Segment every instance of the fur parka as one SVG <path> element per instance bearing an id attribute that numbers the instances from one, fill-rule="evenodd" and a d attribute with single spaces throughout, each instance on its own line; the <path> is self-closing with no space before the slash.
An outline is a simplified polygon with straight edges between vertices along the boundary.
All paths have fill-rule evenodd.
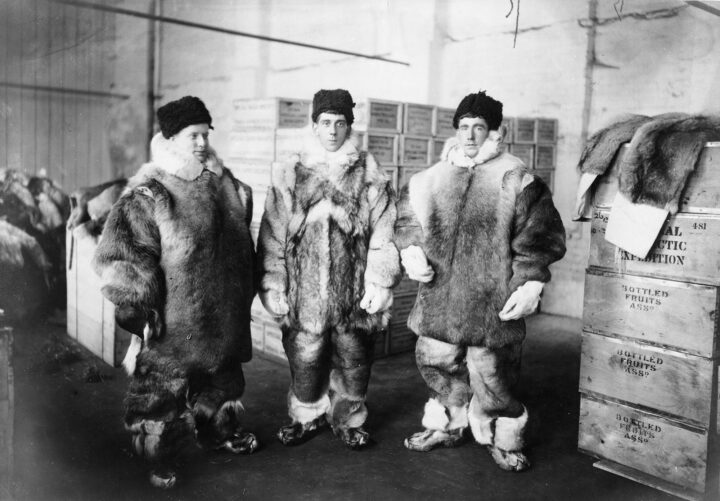
<path id="1" fill-rule="evenodd" d="M 320 332 L 334 324 L 342 323 L 350 328 L 370 330 L 386 325 L 388 312 L 369 314 L 359 306 L 367 284 L 390 289 L 399 281 L 399 256 L 393 241 L 393 227 L 396 219 L 395 194 L 391 184 L 370 154 L 360 150 L 360 137 L 353 131 L 337 152 L 327 152 L 309 130 L 302 150 L 293 162 L 274 165 L 258 240 L 258 255 L 262 276 L 260 289 L 264 292 L 273 290 L 286 295 L 290 309 L 282 322 L 288 327 L 309 332 Z"/>
<path id="2" fill-rule="evenodd" d="M 167 357 L 179 362 L 184 370 L 212 371 L 222 366 L 251 359 L 250 306 L 255 292 L 254 273 L 255 256 L 249 226 L 252 215 L 252 193 L 250 188 L 236 180 L 211 149 L 207 162 L 203 164 L 190 154 L 178 151 L 173 142 L 157 134 L 151 142 L 152 161 L 144 166 L 130 179 L 123 195 L 113 207 L 108 217 L 94 259 L 94 266 L 101 279 L 103 295 L 119 307 L 144 312 L 159 311 L 162 325 L 157 338 L 151 339 L 147 347 L 159 357 Z"/>
<path id="3" fill-rule="evenodd" d="M 496 131 L 492 131 L 474 159 L 465 156 L 455 137 L 447 141 L 439 163 L 413 176 L 401 191 L 396 226 L 396 243 L 401 250 L 413 244 L 422 247 L 434 272 L 434 279 L 428 283 L 421 283 L 415 305 L 408 319 L 408 325 L 416 334 L 459 345 L 497 347 L 523 340 L 525 333 L 524 320 L 502 322 L 498 315 L 511 293 L 529 280 L 547 282 L 550 278 L 549 265 L 565 254 L 565 235 L 563 223 L 553 204 L 550 192 L 544 182 L 529 172 L 520 159 L 500 151 L 501 135 Z"/>

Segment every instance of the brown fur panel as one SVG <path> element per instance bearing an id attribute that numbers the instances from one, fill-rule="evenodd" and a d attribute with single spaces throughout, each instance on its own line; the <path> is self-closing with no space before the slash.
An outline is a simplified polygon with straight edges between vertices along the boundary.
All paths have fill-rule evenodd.
<path id="1" fill-rule="evenodd" d="M 262 274 L 259 289 L 263 291 L 274 290 L 284 293 L 287 289 L 287 270 L 285 258 L 287 231 L 289 220 L 289 214 L 281 189 L 273 186 L 268 189 L 265 204 L 265 209 L 262 215 L 257 247 L 258 261 Z"/>
<path id="2" fill-rule="evenodd" d="M 156 308 L 162 300 L 162 277 L 159 273 L 160 239 L 159 231 L 153 217 L 155 204 L 153 198 L 137 191 L 131 191 L 121 198 L 108 217 L 103 234 L 112 236 L 100 239 L 93 262 L 96 272 L 100 275 L 103 293 L 112 303 L 119 305 L 137 305 L 146 308 Z"/>
<path id="3" fill-rule="evenodd" d="M 615 119 L 612 124 L 599 130 L 589 137 L 578 164 L 578 168 L 581 172 L 602 175 L 612 164 L 620 147 L 625 143 L 630 141 L 638 128 L 652 119 L 646 116 L 630 114 L 630 115 Z"/>
<path id="4" fill-rule="evenodd" d="M 688 176 L 694 170 L 705 142 L 720 140 L 720 116 L 690 116 L 674 114 L 656 118 L 639 129 L 632 140 L 628 153 L 624 158 L 620 170 L 620 191 L 635 203 L 640 203 L 666 209 L 673 213 L 677 212 L 680 196 Z"/>
<path id="5" fill-rule="evenodd" d="M 514 221 L 514 237 L 511 242 L 511 246 L 513 254 L 513 275 L 509 285 L 510 293 L 529 280 L 548 282 L 551 276 L 548 268 L 550 264 L 562 258 L 566 252 L 565 241 L 565 230 L 560 216 L 553 203 L 551 193 L 543 181 L 536 176 L 534 181 L 527 185 L 517 197 Z"/>
<path id="6" fill-rule="evenodd" d="M 394 233 L 395 242 L 398 249 L 402 250 L 412 245 L 421 246 L 424 240 L 422 227 L 416 215 L 410 202 L 409 187 L 407 183 L 400 191 L 399 199 L 397 205 L 397 219 L 395 224 Z"/>

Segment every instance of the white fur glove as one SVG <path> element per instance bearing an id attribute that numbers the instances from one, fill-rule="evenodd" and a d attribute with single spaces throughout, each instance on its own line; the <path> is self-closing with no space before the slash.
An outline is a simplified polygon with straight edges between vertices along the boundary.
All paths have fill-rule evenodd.
<path id="1" fill-rule="evenodd" d="M 365 293 L 360 303 L 360 307 L 370 314 L 372 314 L 390 309 L 393 302 L 393 295 L 391 290 L 385 287 L 380 286 L 370 282 L 366 282 L 365 287 Z"/>
<path id="2" fill-rule="evenodd" d="M 402 264 L 410 278 L 419 282 L 426 283 L 430 282 L 434 277 L 434 272 L 432 268 L 429 264 L 426 255 L 420 246 L 412 245 L 400 251 Z"/>
<path id="3" fill-rule="evenodd" d="M 519 319 L 534 313 L 537 309 L 544 283 L 537 281 L 528 281 L 511 294 L 502 310 L 499 314 L 501 320 L 506 321 Z"/>
<path id="4" fill-rule="evenodd" d="M 286 315 L 289 311 L 289 306 L 285 294 L 279 291 L 272 289 L 264 292 L 260 292 L 259 296 L 264 307 L 272 316 L 279 317 Z"/>

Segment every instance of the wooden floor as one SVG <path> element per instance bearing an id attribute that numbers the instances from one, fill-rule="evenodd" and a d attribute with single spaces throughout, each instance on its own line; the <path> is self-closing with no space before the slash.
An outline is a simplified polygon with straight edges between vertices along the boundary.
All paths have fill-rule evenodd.
<path id="1" fill-rule="evenodd" d="M 410 352 L 376 361 L 368 396 L 370 417 L 367 423 L 375 444 L 360 452 L 349 451 L 329 431 L 298 447 L 283 447 L 274 437 L 276 429 L 288 420 L 285 406 L 289 371 L 284 365 L 258 357 L 246 366 L 247 391 L 244 400 L 247 412 L 246 426 L 257 433 L 263 447 L 252 456 L 239 457 L 215 452 L 193 451 L 184 463 L 178 483 L 172 491 L 159 491 L 148 486 L 144 464 L 131 455 L 129 438 L 121 425 L 122 400 L 127 381 L 121 370 L 111 368 L 65 340 L 64 328 L 56 323 L 15 330 L 15 457 L 14 493 L 17 500 L 116 500 L 170 499 L 177 500 L 237 499 L 266 500 L 465 500 L 668 500 L 672 497 L 593 467 L 594 459 L 577 452 L 580 321 L 572 319 L 542 315 L 531 318 L 524 350 L 520 395 L 532 414 L 529 455 L 534 467 L 522 474 L 501 472 L 484 449 L 471 442 L 457 448 L 421 453 L 405 450 L 402 438 L 420 429 L 420 421 L 427 392 Z M 91 383 L 94 367 L 100 368 L 101 382 Z"/>

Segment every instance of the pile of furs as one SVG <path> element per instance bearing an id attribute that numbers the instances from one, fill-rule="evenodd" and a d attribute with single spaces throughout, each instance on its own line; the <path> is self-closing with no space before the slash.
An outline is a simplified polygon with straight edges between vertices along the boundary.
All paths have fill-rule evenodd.
<path id="1" fill-rule="evenodd" d="M 13 322 L 37 317 L 38 314 L 47 314 L 55 308 L 64 308 L 66 295 L 65 286 L 65 225 L 70 212 L 69 197 L 44 173 L 30 177 L 16 170 L 0 169 L 0 278 L 0 309 L 4 310 L 6 320 Z"/>
<path id="2" fill-rule="evenodd" d="M 0 310 L 4 311 L 5 319 L 11 322 L 42 319 L 57 309 L 64 309 L 66 305 L 66 254 L 72 252 L 72 248 L 66 251 L 66 227 L 70 230 L 80 227 L 82 233 L 96 237 L 100 235 L 105 220 L 112 206 L 122 193 L 127 181 L 122 179 L 78 190 L 68 195 L 51 179 L 43 172 L 36 176 L 28 176 L 13 169 L 0 169 Z"/>

